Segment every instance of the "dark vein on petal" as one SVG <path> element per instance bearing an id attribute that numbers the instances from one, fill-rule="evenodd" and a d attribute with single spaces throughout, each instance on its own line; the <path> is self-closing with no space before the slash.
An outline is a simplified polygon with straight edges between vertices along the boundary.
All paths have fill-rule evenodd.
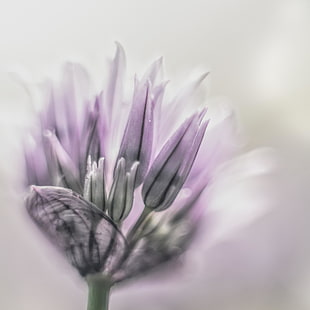
<path id="1" fill-rule="evenodd" d="M 172 184 L 176 184 L 177 182 L 175 181 L 179 176 L 180 165 L 179 167 L 174 174 L 170 180 L 168 184 L 165 189 L 161 194 L 159 202 L 157 202 L 157 207 L 161 206 L 161 204 L 165 201 L 167 194 L 169 190 L 172 185 Z"/>
<path id="2" fill-rule="evenodd" d="M 137 156 L 137 161 L 140 161 L 141 154 L 143 141 L 144 134 L 145 128 L 145 122 L 146 112 L 148 104 L 149 88 L 150 87 L 147 87 L 145 100 L 143 114 L 142 122 L 141 127 L 139 142 L 138 152 L 136 156 Z"/>
<path id="3" fill-rule="evenodd" d="M 177 143 L 171 151 L 169 155 L 157 173 L 153 178 L 153 180 L 149 186 L 149 187 L 145 194 L 144 195 L 145 200 L 147 196 L 151 190 L 154 184 L 156 183 L 162 172 L 168 163 L 171 158 L 178 148 L 182 141 L 182 140 L 188 131 L 189 128 L 192 123 L 191 121 L 188 126 L 180 138 Z M 156 162 L 156 159 L 155 160 Z M 178 168 L 177 169 L 178 171 Z"/>
<path id="4" fill-rule="evenodd" d="M 106 266 L 107 260 L 110 254 L 110 252 L 112 252 L 116 239 L 116 235 L 117 231 L 116 230 L 112 230 L 112 233 L 109 244 L 103 256 L 102 261 L 103 263 L 101 267 L 101 270 L 104 270 L 105 266 Z"/>

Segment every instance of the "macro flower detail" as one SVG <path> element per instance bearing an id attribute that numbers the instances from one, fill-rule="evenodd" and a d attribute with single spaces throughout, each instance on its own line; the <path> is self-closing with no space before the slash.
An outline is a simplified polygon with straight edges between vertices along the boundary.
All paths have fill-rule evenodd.
<path id="1" fill-rule="evenodd" d="M 120 259 L 125 248 L 125 239 L 118 229 L 114 222 L 103 212 L 69 189 L 54 187 L 37 187 L 33 186 L 30 194 L 27 199 L 27 209 L 33 219 L 48 235 L 51 239 L 67 256 L 75 268 L 84 276 L 90 273 L 97 273 L 103 270 L 112 270 Z"/>
<path id="2" fill-rule="evenodd" d="M 164 146 L 155 160 L 144 182 L 142 190 L 143 199 L 146 207 L 159 211 L 167 209 L 173 202 L 183 185 L 190 171 L 197 153 L 208 123 L 207 121 L 201 122 L 206 112 L 204 111 L 201 113 L 194 114 L 190 119 L 186 120 Z"/>
<path id="3" fill-rule="evenodd" d="M 147 271 L 180 255 L 188 246 L 198 228 L 201 206 L 198 202 L 210 179 L 210 171 L 216 167 L 216 160 L 208 162 L 207 158 L 211 158 L 212 148 L 204 155 L 207 143 L 205 136 L 209 122 L 206 118 L 207 108 L 198 109 L 184 104 L 206 76 L 202 76 L 185 90 L 172 99 L 166 98 L 166 81 L 162 80 L 162 59 L 155 61 L 140 80 L 136 75 L 132 91 L 126 94 L 125 73 L 125 55 L 121 46 L 117 43 L 117 51 L 109 69 L 106 85 L 103 90 L 96 91 L 88 74 L 82 66 L 75 64 L 66 64 L 60 83 L 47 81 L 44 94 L 45 106 L 39 113 L 39 123 L 25 147 L 25 155 L 27 183 L 31 188 L 26 200 L 26 208 L 31 218 L 56 247 L 90 284 L 90 300 L 98 298 L 98 291 L 93 286 L 103 281 L 107 287 Z M 96 309 L 98 302 L 89 301 L 89 309 Z"/>

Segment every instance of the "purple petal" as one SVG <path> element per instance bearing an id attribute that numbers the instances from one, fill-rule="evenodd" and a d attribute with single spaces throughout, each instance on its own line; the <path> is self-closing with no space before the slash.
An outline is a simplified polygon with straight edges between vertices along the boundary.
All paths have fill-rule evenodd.
<path id="1" fill-rule="evenodd" d="M 27 186 L 36 184 L 39 185 L 51 185 L 51 178 L 49 173 L 45 155 L 44 151 L 42 149 L 42 145 L 38 146 L 36 142 L 33 139 L 30 135 L 24 145 L 25 162 L 26 176 L 27 177 L 26 184 Z"/>
<path id="2" fill-rule="evenodd" d="M 165 198 L 165 202 L 157 210 L 163 210 L 168 208 L 172 204 L 186 180 L 188 175 L 190 172 L 196 157 L 206 130 L 207 124 L 208 126 L 208 121 L 205 121 L 200 127 L 187 154 L 185 156 L 180 166 L 178 173 L 181 176 L 178 178 L 176 178 L 174 186 L 170 186 L 167 192 Z"/>
<path id="3" fill-rule="evenodd" d="M 109 77 L 108 78 L 108 83 L 106 93 L 105 102 L 110 118 L 110 120 L 113 124 L 117 113 L 119 112 L 120 104 L 122 104 L 124 76 L 125 75 L 126 59 L 124 50 L 122 46 L 116 41 L 116 53 L 114 58 L 111 64 Z"/>
<path id="4" fill-rule="evenodd" d="M 118 156 L 118 158 L 124 158 L 126 162 L 125 170 L 129 171 L 135 162 L 139 162 L 139 166 L 136 179 L 136 186 L 141 184 L 148 169 L 149 163 L 151 157 L 153 136 L 153 102 L 151 99 L 150 83 L 142 85 L 137 83 L 133 100 L 133 104 L 126 127 Z"/>
<path id="5" fill-rule="evenodd" d="M 190 115 L 196 110 L 197 106 L 196 102 L 193 100 L 195 92 L 196 92 L 200 85 L 205 79 L 209 73 L 204 73 L 194 80 L 188 83 L 183 87 L 179 91 L 175 97 L 168 104 L 163 106 L 164 110 L 162 112 L 162 116 L 163 118 L 161 128 L 162 129 L 161 134 L 160 140 L 165 139 L 167 132 L 172 132 L 175 130 L 175 126 L 179 124 L 180 119 L 183 119 L 184 115 Z"/>
<path id="6" fill-rule="evenodd" d="M 201 123 L 206 111 L 204 110 L 199 114 L 195 114 L 190 118 L 185 121 L 163 147 L 152 165 L 148 174 L 145 179 L 142 191 L 142 195 L 146 206 L 157 210 L 158 211 L 168 208 L 173 202 L 183 185 L 187 177 L 196 156 L 205 131 L 207 124 L 206 122 Z"/>
<path id="7" fill-rule="evenodd" d="M 52 132 L 47 131 L 46 135 L 45 135 L 49 143 L 50 149 L 51 162 L 49 162 L 50 166 L 50 170 L 54 170 L 54 178 L 60 177 L 60 182 L 66 187 L 71 188 L 78 193 L 82 193 L 82 188 L 79 176 L 79 172 L 77 168 L 67 153 L 63 148 L 56 136 Z"/>
<path id="8" fill-rule="evenodd" d="M 186 185 L 190 187 L 197 182 L 198 179 L 210 181 L 215 170 L 221 163 L 230 158 L 231 158 L 238 148 L 236 136 L 237 135 L 235 126 L 236 124 L 234 114 L 229 110 L 224 110 L 227 114 L 217 123 L 215 123 L 215 116 L 212 117 L 212 127 L 209 128 L 206 134 L 197 157 L 186 183 Z"/>
<path id="9" fill-rule="evenodd" d="M 160 78 L 162 74 L 163 68 L 163 57 L 161 57 L 154 62 L 153 62 L 144 75 L 141 80 L 141 83 L 145 83 L 148 81 L 150 81 L 152 85 L 156 85 L 157 83 L 158 78 Z"/>
<path id="10" fill-rule="evenodd" d="M 80 172 L 82 179 L 86 172 L 86 167 L 87 159 L 90 155 L 93 161 L 97 162 L 100 158 L 104 156 L 102 153 L 104 141 L 101 138 L 101 133 L 102 127 L 100 121 L 100 112 L 99 99 L 98 96 L 95 100 L 93 107 L 88 109 L 85 113 L 85 121 L 81 136 L 81 146 L 80 150 L 78 150 L 80 158 L 79 163 L 80 161 Z"/>

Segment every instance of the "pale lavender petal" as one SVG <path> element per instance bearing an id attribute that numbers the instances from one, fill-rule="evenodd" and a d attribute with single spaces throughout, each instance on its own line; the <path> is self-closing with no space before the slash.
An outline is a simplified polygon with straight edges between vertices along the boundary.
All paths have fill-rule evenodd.
<path id="1" fill-rule="evenodd" d="M 215 115 L 211 115 L 212 118 L 199 152 L 196 158 L 188 178 L 185 185 L 190 187 L 199 180 L 202 182 L 209 182 L 219 165 L 235 155 L 239 147 L 238 142 L 236 123 L 235 117 L 231 109 L 224 108 L 225 111 L 224 116 L 216 117 L 220 119 L 216 124 L 215 119 Z"/>
<path id="2" fill-rule="evenodd" d="M 63 66 L 62 79 L 59 85 L 52 85 L 50 88 L 50 113 L 46 113 L 45 120 L 48 119 L 47 123 L 42 122 L 42 128 L 43 130 L 47 129 L 55 132 L 56 135 L 66 151 L 69 153 L 73 160 L 77 163 L 79 159 L 80 135 L 81 127 L 82 123 L 84 106 L 90 98 L 91 84 L 92 84 L 86 71 L 80 64 L 68 63 Z"/>
<path id="3" fill-rule="evenodd" d="M 45 137 L 49 143 L 51 159 L 54 164 L 54 169 L 55 177 L 59 177 L 61 183 L 65 187 L 71 188 L 78 193 L 82 193 L 82 187 L 80 183 L 79 172 L 77 168 L 74 164 L 70 157 L 67 153 L 63 148 L 61 144 L 55 135 L 47 130 Z"/>
<path id="4" fill-rule="evenodd" d="M 163 67 L 163 57 L 161 57 L 154 62 L 151 65 L 147 70 L 141 80 L 141 83 L 145 83 L 148 81 L 150 81 L 152 85 L 157 85 L 158 79 L 160 79 L 162 75 Z"/>
<path id="5" fill-rule="evenodd" d="M 80 145 L 79 136 L 79 131 L 80 131 L 78 119 L 77 102 L 80 98 L 77 98 L 75 75 L 75 68 L 74 64 L 68 63 L 64 67 L 63 72 L 62 93 L 63 109 L 64 117 L 66 117 L 66 125 L 67 139 L 69 139 L 68 143 L 70 146 L 66 145 L 66 149 L 75 157 L 74 160 L 76 161 L 78 160 L 77 156 Z"/>
<path id="6" fill-rule="evenodd" d="M 96 97 L 95 103 L 99 116 L 97 127 L 97 133 L 99 137 L 100 151 L 101 156 L 105 157 L 106 156 L 106 152 L 107 142 L 109 134 L 108 122 L 106 118 L 106 114 L 104 110 L 105 105 L 104 104 L 104 94 L 102 90 Z"/>
<path id="7" fill-rule="evenodd" d="M 36 143 L 32 137 L 28 137 L 27 142 L 24 143 L 25 155 L 26 181 L 26 186 L 37 184 L 41 184 L 52 185 L 51 180 L 47 166 L 45 154 L 41 147 L 39 149 Z"/>
<path id="8" fill-rule="evenodd" d="M 126 68 L 126 56 L 123 47 L 116 41 L 116 52 L 113 60 L 109 64 L 109 70 L 107 80 L 107 84 L 103 94 L 103 104 L 102 108 L 103 112 L 102 119 L 105 127 L 110 132 L 105 135 L 105 153 L 104 155 L 107 161 L 108 178 L 107 176 L 108 183 L 110 183 L 113 169 L 116 162 L 116 158 L 121 137 L 123 133 L 124 115 L 124 109 L 126 112 L 126 108 L 124 104 L 124 80 Z"/>
<path id="9" fill-rule="evenodd" d="M 206 78 L 209 74 L 209 72 L 206 72 L 201 75 L 183 87 L 174 98 L 171 103 L 169 103 L 167 111 L 165 115 L 166 115 L 168 119 L 170 115 L 174 112 L 176 108 L 182 108 L 182 112 L 186 112 L 191 111 L 192 108 L 197 109 L 197 106 L 193 105 L 193 106 L 188 104 L 191 103 L 193 96 L 201 84 Z"/>
<path id="10" fill-rule="evenodd" d="M 198 106 L 193 99 L 196 92 L 201 84 L 205 79 L 209 73 L 204 73 L 197 78 L 191 81 L 181 88 L 175 97 L 164 105 L 161 115 L 162 115 L 161 130 L 160 134 L 159 141 L 163 141 L 166 137 L 167 133 L 173 132 L 175 129 L 182 121 L 187 115 L 191 115 L 196 109 L 197 111 Z M 197 102 L 201 102 L 200 100 Z M 178 113 L 175 112 L 178 111 Z"/>
<path id="11" fill-rule="evenodd" d="M 123 47 L 116 41 L 116 51 L 115 56 L 111 64 L 110 69 L 108 80 L 108 83 L 105 94 L 105 104 L 110 117 L 110 123 L 114 123 L 116 117 L 116 113 L 118 113 L 121 104 L 123 99 L 123 85 L 124 81 L 123 81 L 125 73 L 126 61 L 125 53 Z"/>
<path id="12" fill-rule="evenodd" d="M 161 146 L 160 143 L 160 135 L 162 130 L 161 125 L 162 127 L 162 104 L 164 100 L 164 98 L 166 87 L 169 81 L 165 81 L 153 88 L 153 95 L 154 117 L 153 115 L 154 123 L 153 145 L 152 151 L 152 155 L 151 160 L 155 159 L 153 158 L 158 152 Z"/>
<path id="13" fill-rule="evenodd" d="M 80 174 L 82 177 L 82 182 L 86 172 L 86 167 L 87 159 L 90 155 L 93 161 L 97 162 L 100 158 L 104 156 L 102 152 L 104 149 L 104 140 L 101 139 L 101 133 L 102 127 L 100 117 L 100 111 L 99 100 L 97 96 L 93 105 L 90 105 L 90 107 L 85 113 L 85 119 L 83 129 L 81 135 L 81 146 L 79 151 L 78 149 L 79 157 L 79 164 Z"/>

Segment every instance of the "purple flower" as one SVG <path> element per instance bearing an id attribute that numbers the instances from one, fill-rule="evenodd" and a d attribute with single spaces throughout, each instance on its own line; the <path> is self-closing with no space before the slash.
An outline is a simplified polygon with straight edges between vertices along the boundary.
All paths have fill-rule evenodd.
<path id="1" fill-rule="evenodd" d="M 205 77 L 201 77 L 173 99 L 164 98 L 167 82 L 161 79 L 162 59 L 155 61 L 141 79 L 135 77 L 133 91 L 128 100 L 124 83 L 125 69 L 125 55 L 121 46 L 117 45 L 116 55 L 111 64 L 106 86 L 103 91 L 92 92 L 90 79 L 85 69 L 78 65 L 68 64 L 64 67 L 63 79 L 58 83 L 47 82 L 46 91 L 47 103 L 40 115 L 39 129 L 34 131 L 32 144 L 27 144 L 25 152 L 27 184 L 32 187 L 26 201 L 26 207 L 31 217 L 58 249 L 63 252 L 70 262 L 82 276 L 101 274 L 113 284 L 149 270 L 180 255 L 187 247 L 199 224 L 199 212 L 203 204 L 197 202 L 210 181 L 210 171 L 216 167 L 217 150 L 204 137 L 208 124 L 206 107 L 195 111 L 187 101 L 190 95 Z"/>

